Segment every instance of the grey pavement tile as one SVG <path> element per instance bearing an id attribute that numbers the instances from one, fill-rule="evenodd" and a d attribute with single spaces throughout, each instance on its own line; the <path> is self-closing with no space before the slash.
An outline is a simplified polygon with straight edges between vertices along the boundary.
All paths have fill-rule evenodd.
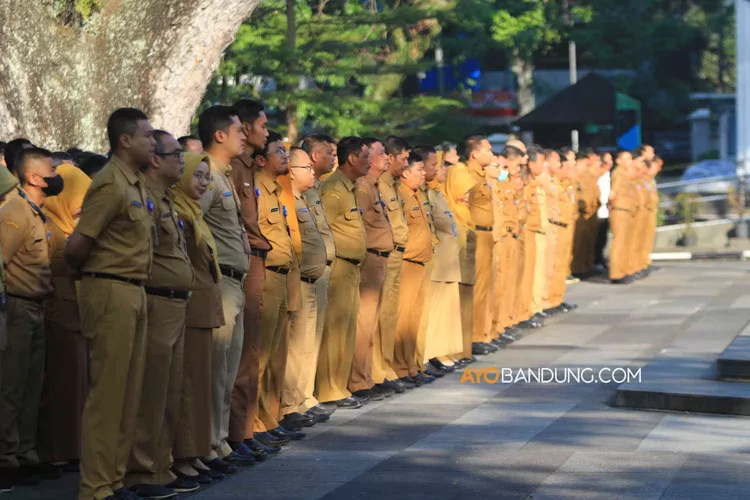
<path id="1" fill-rule="evenodd" d="M 629 313 L 616 312 L 607 314 L 603 317 L 601 313 L 595 313 L 597 314 L 582 311 L 580 305 L 579 308 L 572 312 L 566 314 L 560 318 L 560 325 L 609 325 L 621 323 L 625 321 L 630 317 Z"/>
<path id="2" fill-rule="evenodd" d="M 637 450 L 642 451 L 659 451 L 689 453 L 750 453 L 750 443 L 746 440 L 750 432 L 750 418 L 721 415 L 668 414 L 661 421 L 641 443 Z"/>
<path id="3" fill-rule="evenodd" d="M 702 500 L 706 499 L 717 500 L 738 500 L 747 498 L 750 487 L 750 482 L 739 484 L 722 484 L 714 482 L 713 477 L 709 482 L 703 483 L 695 483 L 693 482 L 685 483 L 675 480 L 659 499 L 662 500 Z"/>
<path id="4" fill-rule="evenodd" d="M 750 478 L 747 473 L 747 468 L 750 461 L 750 454 L 746 453 L 718 452 L 713 453 L 705 452 L 690 453 L 675 478 L 675 483 L 702 483 L 713 482 L 717 484 L 737 484 L 749 486 Z"/>
<path id="5" fill-rule="evenodd" d="M 735 301 L 731 303 L 730 308 L 735 309 L 743 308 L 745 309 L 750 308 L 750 294 L 744 294 L 737 297 Z"/>
<path id="6" fill-rule="evenodd" d="M 564 463 L 560 467 L 556 472 L 563 473 L 652 473 L 656 471 L 673 471 L 678 472 L 683 463 L 688 459 L 687 455 L 676 453 L 654 452 L 598 452 L 580 451 L 575 453 Z M 606 481 L 605 476 L 601 479 Z"/>
<path id="7" fill-rule="evenodd" d="M 287 499 L 299 499 L 312 500 L 320 498 L 344 484 L 345 482 L 324 481 L 320 480 L 300 482 L 290 480 L 278 482 L 265 481 L 263 477 L 258 476 L 255 480 L 250 482 L 239 481 L 245 475 L 238 475 L 191 495 L 191 499 L 209 500 L 219 499 L 224 500 L 247 499 L 272 499 L 276 500 Z"/>
<path id="8" fill-rule="evenodd" d="M 610 473 L 606 475 L 606 480 L 602 480 L 601 474 L 593 473 L 554 473 L 537 489 L 529 496 L 535 500 L 588 499 L 649 500 L 658 500 L 670 484 L 674 475 L 670 473 Z"/>

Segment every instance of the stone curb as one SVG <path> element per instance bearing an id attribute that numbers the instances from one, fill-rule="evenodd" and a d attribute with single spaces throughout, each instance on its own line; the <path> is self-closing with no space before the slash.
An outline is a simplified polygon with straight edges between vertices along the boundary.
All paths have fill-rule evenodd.
<path id="1" fill-rule="evenodd" d="M 742 251 L 725 251 L 689 252 L 661 252 L 651 253 L 650 257 L 652 261 L 675 261 L 698 260 L 738 260 L 742 261 L 750 259 L 750 250 Z"/>

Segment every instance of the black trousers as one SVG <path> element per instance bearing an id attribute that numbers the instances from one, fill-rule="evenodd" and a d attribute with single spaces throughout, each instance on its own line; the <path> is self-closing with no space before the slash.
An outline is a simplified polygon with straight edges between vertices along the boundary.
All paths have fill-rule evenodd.
<path id="1" fill-rule="evenodd" d="M 595 260 L 595 265 L 605 265 L 606 263 L 604 256 L 604 249 L 606 245 L 608 236 L 609 228 L 609 218 L 600 218 L 599 221 L 598 231 L 596 243 Z"/>

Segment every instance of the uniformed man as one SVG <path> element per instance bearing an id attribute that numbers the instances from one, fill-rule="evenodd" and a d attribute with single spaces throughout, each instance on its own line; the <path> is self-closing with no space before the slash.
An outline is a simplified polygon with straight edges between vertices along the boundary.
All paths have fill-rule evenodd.
<path id="1" fill-rule="evenodd" d="M 23 149 L 27 149 L 33 147 L 31 141 L 25 138 L 17 138 L 7 143 L 4 149 L 4 161 L 7 168 L 13 175 L 17 177 L 16 168 L 16 158 Z"/>
<path id="2" fill-rule="evenodd" d="M 248 275 L 244 283 L 245 303 L 243 320 L 244 336 L 239 367 L 233 390 L 229 426 L 229 443 L 232 448 L 242 454 L 248 454 L 248 446 L 257 460 L 264 460 L 266 452 L 280 452 L 278 447 L 268 447 L 254 439 L 254 427 L 257 416 L 258 402 L 259 359 L 261 335 L 261 317 L 263 290 L 265 279 L 265 259 L 272 246 L 260 229 L 258 219 L 258 189 L 255 184 L 255 162 L 253 156 L 255 152 L 264 148 L 268 138 L 267 121 L 263 105 L 259 102 L 248 99 L 242 99 L 234 104 L 246 138 L 244 152 L 231 160 L 230 165 L 232 169 L 230 174 L 241 204 L 242 221 L 251 247 Z"/>
<path id="3" fill-rule="evenodd" d="M 543 290 L 542 304 L 544 313 L 548 315 L 552 315 L 562 311 L 555 308 L 559 305 L 553 302 L 553 295 L 555 284 L 555 272 L 557 261 L 563 258 L 559 253 L 563 250 L 560 241 L 562 232 L 566 230 L 567 226 L 561 219 L 561 199 L 563 188 L 561 176 L 561 169 L 562 165 L 559 153 L 550 149 L 544 151 L 550 179 L 547 191 L 546 203 L 548 228 L 546 232 L 544 269 L 545 275 L 545 282 Z"/>
<path id="4" fill-rule="evenodd" d="M 287 444 L 292 439 L 301 439 L 305 434 L 287 430 L 278 423 L 287 357 L 288 297 L 288 277 L 293 268 L 298 266 L 286 219 L 288 208 L 280 202 L 281 186 L 276 180 L 278 176 L 287 174 L 289 169 L 287 153 L 279 133 L 270 132 L 265 148 L 255 152 L 254 157 L 257 166 L 255 174 L 255 186 L 259 190 L 258 201 L 259 224 L 261 231 L 271 244 L 272 248 L 269 252 L 265 264 L 266 273 L 262 299 L 260 360 L 259 367 L 259 398 L 258 413 L 254 426 L 256 439 L 267 445 Z"/>
<path id="5" fill-rule="evenodd" d="M 173 462 L 171 451 L 175 439 L 179 417 L 182 380 L 185 326 L 188 302 L 193 281 L 193 269 L 187 252 L 185 238 L 175 210 L 169 187 L 179 182 L 184 171 L 184 160 L 182 148 L 175 138 L 165 131 L 157 130 L 154 134 L 156 148 L 145 174 L 146 184 L 146 207 L 154 222 L 154 255 L 151 275 L 145 286 L 147 298 L 147 344 L 144 377 L 147 381 L 142 390 L 133 445 L 124 482 L 136 495 L 146 498 L 166 498 L 177 493 L 197 490 L 200 485 L 196 482 L 178 478 L 170 472 Z"/>
<path id="6" fill-rule="evenodd" d="M 281 412 L 284 417 L 280 424 L 287 429 L 295 429 L 301 427 L 307 427 L 328 419 L 328 414 L 321 414 L 317 418 L 307 413 L 306 400 L 306 390 L 309 382 L 308 377 L 314 374 L 309 369 L 316 348 L 317 302 L 315 283 L 325 273 L 327 266 L 327 256 L 325 242 L 318 229 L 315 217 L 302 195 L 306 191 L 314 189 L 315 180 L 314 167 L 308 154 L 300 148 L 291 148 L 289 165 L 291 185 L 294 198 L 294 207 L 297 217 L 301 242 L 300 281 L 301 307 L 291 316 L 287 359 L 282 396 Z"/>
<path id="7" fill-rule="evenodd" d="M 378 183 L 379 193 L 386 206 L 386 213 L 392 229 L 394 241 L 394 249 L 389 255 L 383 287 L 383 296 L 377 330 L 374 336 L 373 345 L 372 379 L 378 388 L 402 393 L 408 388 L 415 388 L 414 384 L 404 384 L 397 381 L 398 377 L 393 368 L 394 343 L 398 313 L 402 263 L 408 235 L 408 228 L 404 214 L 403 201 L 400 196 L 399 185 L 401 175 L 408 163 L 409 149 L 408 144 L 401 138 L 394 136 L 388 136 L 383 144 L 388 158 L 388 170 L 381 174 Z"/>
<path id="8" fill-rule="evenodd" d="M 558 312 L 567 312 L 577 307 L 577 305 L 563 301 L 567 279 L 571 271 L 574 231 L 578 212 L 576 183 L 574 179 L 575 173 L 575 153 L 568 148 L 562 148 L 557 153 L 561 160 L 561 165 L 558 175 L 561 181 L 561 188 L 558 199 L 560 213 L 559 218 L 561 225 L 557 226 L 563 230 L 558 233 L 553 285 L 553 289 L 550 293 L 550 301 Z"/>
<path id="9" fill-rule="evenodd" d="M 653 249 L 656 232 L 658 216 L 659 198 L 658 188 L 656 179 L 663 167 L 663 160 L 657 155 L 652 162 L 648 173 L 647 180 L 648 203 L 649 217 L 645 233 L 647 238 L 643 247 L 643 257 L 642 266 L 644 274 L 649 274 L 653 270 L 650 255 Z"/>
<path id="10" fill-rule="evenodd" d="M 604 250 L 607 244 L 609 229 L 609 210 L 607 204 L 611 187 L 611 172 L 613 165 L 613 158 L 611 153 L 606 152 L 601 154 L 601 169 L 597 184 L 600 194 L 600 204 L 597 214 L 599 227 L 598 228 L 595 255 L 595 264 L 598 272 L 606 272 L 606 265 L 604 257 Z"/>
<path id="11" fill-rule="evenodd" d="M 537 145 L 531 145 L 528 150 L 528 165 L 532 175 L 529 188 L 527 192 L 527 208 L 530 212 L 529 217 L 538 218 L 538 225 L 535 221 L 534 228 L 526 227 L 534 231 L 534 258 L 527 262 L 533 271 L 533 275 L 531 279 L 531 295 L 529 315 L 531 320 L 542 325 L 547 316 L 543 311 L 542 305 L 544 284 L 546 279 L 545 269 L 546 235 L 549 224 L 547 216 L 546 195 L 549 184 L 549 175 L 546 164 L 546 158 L 541 147 Z"/>
<path id="12" fill-rule="evenodd" d="M 328 303 L 328 295 L 331 273 L 331 267 L 336 256 L 333 234 L 328 223 L 320 198 L 321 179 L 333 170 L 335 162 L 333 139 L 323 134 L 314 134 L 305 138 L 302 142 L 302 148 L 311 158 L 314 170 L 315 180 L 314 187 L 304 192 L 302 196 L 307 204 L 316 222 L 317 227 L 325 243 L 327 263 L 326 269 L 321 277 L 315 283 L 317 311 L 316 319 L 314 348 L 307 368 L 308 372 L 307 377 L 308 383 L 305 390 L 307 414 L 318 421 L 326 421 L 338 406 L 331 404 L 323 405 L 315 398 L 315 382 L 318 359 Z"/>
<path id="13" fill-rule="evenodd" d="M 610 224 L 613 237 L 610 253 L 609 264 L 609 276 L 612 283 L 619 284 L 626 284 L 633 281 L 629 274 L 629 252 L 631 247 L 633 215 L 636 195 L 633 181 L 635 177 L 632 154 L 627 151 L 621 151 L 617 153 L 616 162 L 617 167 L 612 174 L 612 186 L 609 197 L 610 213 Z"/>
<path id="14" fill-rule="evenodd" d="M 178 139 L 178 141 L 182 148 L 184 152 L 188 152 L 196 154 L 201 154 L 203 151 L 203 145 L 201 141 L 197 138 L 191 135 L 183 136 Z"/>
<path id="15" fill-rule="evenodd" d="M 7 480 L 20 482 L 31 472 L 59 475 L 59 470 L 51 466 L 41 466 L 36 449 L 37 418 L 44 372 L 45 348 L 43 299 L 52 293 L 52 287 L 48 235 L 45 216 L 41 210 L 46 197 L 58 195 L 63 190 L 63 180 L 56 174 L 51 152 L 33 147 L 22 150 L 15 158 L 16 175 L 20 181 L 20 188 L 8 194 L 5 205 L 0 210 L 0 241 L 5 272 L 5 295 L 1 298 L 7 297 L 7 337 L 4 350 L 0 351 L 0 398 L 3 402 L 0 408 L 0 476 Z"/>
<path id="16" fill-rule="evenodd" d="M 126 496 L 123 481 L 134 437 L 146 355 L 147 301 L 144 286 L 150 275 L 153 251 L 154 222 L 148 211 L 144 177 L 140 171 L 148 165 L 155 148 L 153 129 L 144 113 L 139 110 L 126 108 L 115 111 L 109 118 L 107 129 L 112 158 L 95 178 L 84 200 L 80 220 L 68 242 L 66 257 L 71 270 L 82 275 L 78 297 L 83 335 L 90 341 L 90 388 L 83 416 L 83 422 L 79 500 L 97 500 Z"/>
<path id="17" fill-rule="evenodd" d="M 200 201 L 205 220 L 215 239 L 222 278 L 219 284 L 221 290 L 225 325 L 213 330 L 212 387 L 212 453 L 203 459 L 209 467 L 224 474 L 236 472 L 229 461 L 240 465 L 254 464 L 254 458 L 241 450 L 234 452 L 227 441 L 232 393 L 240 362 L 244 337 L 244 307 L 245 301 L 243 285 L 249 266 L 250 247 L 245 229 L 241 222 L 240 200 L 231 177 L 230 161 L 244 151 L 245 135 L 236 110 L 225 106 L 214 106 L 201 113 L 198 126 L 199 134 L 208 155 L 213 183 Z"/>
<path id="18" fill-rule="evenodd" d="M 388 157 L 382 143 L 376 139 L 364 139 L 365 144 L 369 149 L 369 171 L 366 175 L 357 179 L 357 201 L 363 216 L 367 240 L 367 256 L 361 268 L 360 292 L 360 305 L 357 323 L 355 348 L 348 389 L 355 396 L 379 401 L 395 393 L 392 389 L 381 385 L 375 385 L 372 374 L 375 340 L 383 296 L 382 294 L 388 259 L 394 248 L 393 233 L 386 213 L 387 209 L 379 191 L 379 178 L 388 170 Z"/>
<path id="19" fill-rule="evenodd" d="M 395 340 L 393 367 L 401 382 L 419 387 L 425 383 L 433 382 L 435 378 L 419 375 L 419 367 L 416 362 L 416 352 L 419 329 L 425 300 L 426 263 L 432 259 L 432 235 L 427 212 L 422 202 L 419 191 L 425 180 L 424 158 L 416 152 L 410 152 L 408 165 L 401 175 L 399 190 L 406 215 L 409 232 L 402 265 L 398 315 Z"/>
<path id="20" fill-rule="evenodd" d="M 347 388 L 354 352 L 359 302 L 360 268 L 366 255 L 367 240 L 363 221 L 356 199 L 356 180 L 367 174 L 369 167 L 369 151 L 360 138 L 348 137 L 339 141 L 337 155 L 339 159 L 339 168 L 324 181 L 321 190 L 321 201 L 335 239 L 336 255 L 332 270 L 328 301 L 328 308 L 320 351 L 316 380 L 319 400 L 324 403 L 334 403 L 340 408 L 359 408 L 370 400 L 352 397 Z"/>

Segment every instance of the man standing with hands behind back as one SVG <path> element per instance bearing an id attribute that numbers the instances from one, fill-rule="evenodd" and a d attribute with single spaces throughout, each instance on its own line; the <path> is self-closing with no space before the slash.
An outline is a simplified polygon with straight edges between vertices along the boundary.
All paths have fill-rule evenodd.
<path id="1" fill-rule="evenodd" d="M 147 306 L 144 286 L 150 275 L 153 251 L 153 220 L 148 212 L 144 178 L 140 170 L 147 166 L 155 148 L 154 131 L 145 114 L 137 109 L 126 108 L 115 111 L 109 118 L 107 129 L 112 158 L 95 178 L 85 198 L 79 223 L 68 241 L 66 255 L 70 268 L 83 276 L 78 297 L 83 335 L 91 342 L 90 357 L 91 383 L 82 422 L 81 478 L 79 500 L 109 500 L 125 495 L 123 481 L 132 444 L 142 385 L 146 350 Z"/>

